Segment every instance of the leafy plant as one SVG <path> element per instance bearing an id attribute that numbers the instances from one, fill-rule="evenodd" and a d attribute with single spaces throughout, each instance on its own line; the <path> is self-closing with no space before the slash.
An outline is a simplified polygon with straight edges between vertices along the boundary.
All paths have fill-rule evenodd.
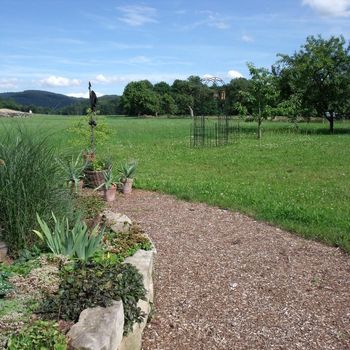
<path id="1" fill-rule="evenodd" d="M 118 172 L 121 177 L 122 181 L 125 179 L 130 179 L 134 178 L 136 172 L 137 166 L 137 162 L 135 161 L 131 161 L 133 162 L 127 162 L 123 164 L 121 164 L 118 170 Z"/>
<path id="2" fill-rule="evenodd" d="M 8 272 L 1 271 L 0 274 L 0 298 L 1 298 L 5 297 L 7 293 L 13 290 L 13 286 L 7 280 L 10 275 Z"/>
<path id="3" fill-rule="evenodd" d="M 55 149 L 51 146 L 47 137 L 41 135 L 37 132 L 27 130 L 18 126 L 2 130 L 0 142 L 0 157 L 3 161 L 0 167 L 0 226 L 1 234 L 9 249 L 9 254 L 14 257 L 18 256 L 20 250 L 25 248 L 30 249 L 37 241 L 37 236 L 31 232 L 35 226 L 37 213 L 44 218 L 48 218 L 53 208 L 60 215 L 72 215 L 72 204 L 71 197 L 62 186 L 63 175 L 56 161 Z"/>
<path id="4" fill-rule="evenodd" d="M 116 182 L 117 180 L 114 175 L 111 168 L 107 170 L 103 170 L 104 182 L 95 189 L 96 190 L 100 189 L 102 187 L 106 188 L 104 189 L 109 189 L 116 185 Z"/>
<path id="5" fill-rule="evenodd" d="M 35 350 L 33 349 L 42 350 L 66 350 L 68 345 L 66 337 L 59 331 L 58 324 L 54 322 L 43 321 L 39 320 L 28 326 L 23 329 L 17 334 L 12 335 L 9 339 L 7 347 L 8 350 Z"/>
<path id="6" fill-rule="evenodd" d="M 107 160 L 97 159 L 95 159 L 88 162 L 85 167 L 86 170 L 95 171 L 100 171 L 107 170 L 111 168 L 111 162 Z"/>
<path id="7" fill-rule="evenodd" d="M 105 207 L 106 205 L 105 203 L 99 195 L 93 194 L 94 195 L 80 196 L 75 199 L 76 201 L 76 206 L 81 212 L 83 217 L 89 219 L 96 217 Z"/>
<path id="8" fill-rule="evenodd" d="M 66 217 L 61 220 L 57 220 L 53 212 L 52 215 L 55 225 L 53 231 L 49 228 L 48 224 L 37 215 L 37 220 L 42 231 L 32 230 L 37 234 L 40 239 L 44 241 L 52 252 L 57 255 L 64 255 L 70 258 L 77 258 L 85 261 L 89 258 L 99 249 L 104 230 L 102 230 L 98 234 L 99 228 L 97 224 L 90 233 L 86 224 L 79 219 L 76 222 L 74 226 L 70 230 L 69 222 Z"/>
<path id="9" fill-rule="evenodd" d="M 57 161 L 61 168 L 64 172 L 66 177 L 66 180 L 69 186 L 73 186 L 75 187 L 75 191 L 78 192 L 78 189 L 79 181 L 84 178 L 84 175 L 83 170 L 84 170 L 86 166 L 86 162 L 83 162 L 82 156 L 81 153 L 75 158 L 72 156 L 69 158 L 64 159 L 58 158 L 57 157 Z"/>
<path id="10" fill-rule="evenodd" d="M 84 309 L 99 306 L 106 307 L 111 305 L 114 300 L 122 300 L 124 308 L 125 322 L 124 329 L 125 333 L 132 329 L 133 322 L 141 322 L 145 316 L 137 304 L 140 299 L 144 300 L 146 291 L 143 284 L 143 278 L 136 268 L 130 264 L 110 265 L 103 265 L 92 262 L 83 263 L 85 262 L 78 261 L 73 264 L 62 266 L 60 273 L 61 282 L 58 293 L 47 297 L 38 310 L 45 317 L 51 319 L 60 319 L 77 321 L 80 314 Z"/>

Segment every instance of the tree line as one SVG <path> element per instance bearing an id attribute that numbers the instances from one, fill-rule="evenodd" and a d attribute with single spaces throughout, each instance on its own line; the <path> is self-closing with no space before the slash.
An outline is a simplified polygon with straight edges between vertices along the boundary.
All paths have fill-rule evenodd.
<path id="1" fill-rule="evenodd" d="M 350 114 L 350 46 L 342 36 L 338 37 L 333 36 L 328 39 L 324 39 L 320 36 L 311 36 L 306 39 L 306 43 L 292 55 L 278 54 L 278 61 L 269 69 L 256 67 L 251 63 L 247 63 L 250 75 L 249 79 L 242 78 L 234 79 L 224 86 L 208 86 L 197 76 L 191 76 L 186 80 L 175 80 L 171 86 L 164 81 L 153 85 L 147 80 L 131 82 L 125 87 L 121 100 L 121 105 L 125 114 L 132 115 L 189 115 L 192 110 L 195 115 L 216 115 L 222 113 L 228 115 L 249 115 L 258 122 L 258 138 L 261 134 L 261 125 L 264 119 L 275 116 L 286 116 L 295 122 L 300 118 L 322 117 L 328 119 L 330 131 L 333 132 L 334 122 L 337 118 L 349 118 Z M 219 89 L 224 89 L 226 94 L 225 102 L 214 97 Z"/>

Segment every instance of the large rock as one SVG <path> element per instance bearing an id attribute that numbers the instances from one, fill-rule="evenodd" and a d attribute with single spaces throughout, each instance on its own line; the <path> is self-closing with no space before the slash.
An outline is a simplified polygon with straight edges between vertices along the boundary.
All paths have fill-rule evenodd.
<path id="1" fill-rule="evenodd" d="M 126 215 L 119 213 L 115 213 L 109 210 L 106 210 L 102 212 L 101 217 L 105 222 L 107 227 L 109 227 L 115 232 L 122 232 L 124 233 L 129 231 L 132 224 L 132 221 Z"/>
<path id="2" fill-rule="evenodd" d="M 7 245 L 4 243 L 6 242 L 0 241 L 0 262 L 4 261 L 6 260 L 7 252 Z"/>
<path id="3" fill-rule="evenodd" d="M 115 350 L 119 347 L 123 337 L 124 323 L 124 314 L 122 301 L 115 301 L 112 306 L 106 308 L 100 307 L 85 309 L 80 315 L 78 323 L 72 326 L 68 334 L 72 348 L 72 349 L 83 350 Z"/>
<path id="4" fill-rule="evenodd" d="M 129 263 L 135 266 L 142 275 L 143 277 L 144 285 L 147 291 L 146 296 L 146 301 L 142 300 L 138 301 L 138 305 L 141 309 L 146 315 L 146 316 L 142 323 L 138 324 L 134 324 L 133 329 L 128 335 L 124 337 L 120 346 L 117 350 L 140 350 L 142 343 L 142 334 L 145 327 L 147 323 L 147 318 L 152 310 L 151 309 L 153 301 L 153 296 L 154 294 L 152 272 L 153 270 L 153 261 L 155 250 L 149 251 L 139 250 L 132 256 L 125 259 L 125 263 Z"/>

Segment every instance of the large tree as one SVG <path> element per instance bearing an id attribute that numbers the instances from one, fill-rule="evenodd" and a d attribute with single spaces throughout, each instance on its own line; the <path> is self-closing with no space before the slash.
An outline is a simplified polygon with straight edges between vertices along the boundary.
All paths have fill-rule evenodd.
<path id="1" fill-rule="evenodd" d="M 346 44 L 344 37 L 332 37 L 327 40 L 320 37 L 309 36 L 300 50 L 291 56 L 287 55 L 279 55 L 281 58 L 275 66 L 275 73 L 280 79 L 280 85 L 285 93 L 296 94 L 300 97 L 300 108 L 310 116 L 315 115 L 324 117 L 328 119 L 330 128 L 330 132 L 333 132 L 335 115 L 345 112 L 349 105 L 350 93 L 350 44 Z"/>
<path id="2" fill-rule="evenodd" d="M 159 111 L 159 97 L 153 89 L 153 85 L 147 80 L 142 80 L 144 81 L 131 82 L 125 87 L 122 98 L 121 102 L 125 111 L 129 115 L 138 115 L 138 116 L 146 114 L 156 115 Z"/>

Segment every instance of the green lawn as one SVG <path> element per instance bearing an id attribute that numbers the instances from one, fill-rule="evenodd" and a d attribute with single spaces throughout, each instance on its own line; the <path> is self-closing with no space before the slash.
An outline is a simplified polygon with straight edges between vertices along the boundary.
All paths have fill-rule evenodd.
<path id="1" fill-rule="evenodd" d="M 328 125 L 320 123 L 300 124 L 301 133 L 291 133 L 292 126 L 287 123 L 267 122 L 263 124 L 263 137 L 261 141 L 255 140 L 255 123 L 241 123 L 241 133 L 230 145 L 218 148 L 193 149 L 189 147 L 189 132 L 190 120 L 178 119 L 146 119 L 111 117 L 104 118 L 111 131 L 110 140 L 98 149 L 98 155 L 110 155 L 116 163 L 128 159 L 137 159 L 139 163 L 136 187 L 170 193 L 187 200 L 204 202 L 240 211 L 298 233 L 306 237 L 310 237 L 340 246 L 350 253 L 350 122 L 335 124 L 336 133 L 332 135 L 327 134 Z M 37 116 L 21 121 L 27 126 L 50 134 L 51 139 L 64 152 L 75 147 L 76 151 L 82 149 L 76 143 L 73 134 L 68 130 L 76 121 L 77 117 Z M 18 121 L 6 119 L 0 122 L 0 128 Z"/>

